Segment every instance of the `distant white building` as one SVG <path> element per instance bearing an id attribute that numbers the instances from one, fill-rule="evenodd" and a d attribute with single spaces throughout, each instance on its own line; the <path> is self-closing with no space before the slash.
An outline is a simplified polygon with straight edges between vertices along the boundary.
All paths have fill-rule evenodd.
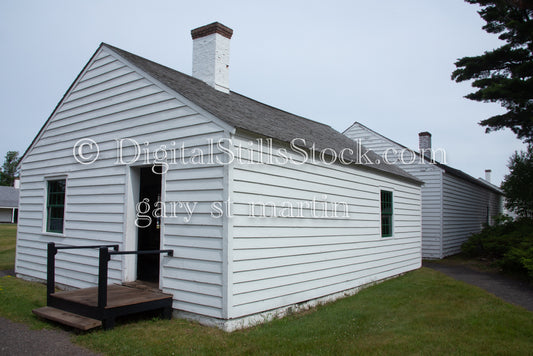
<path id="1" fill-rule="evenodd" d="M 229 41 L 233 30 L 216 23 L 194 30 L 194 78 L 109 45 L 102 43 L 64 96 L 22 158 L 20 166 L 20 212 L 16 257 L 16 272 L 19 277 L 42 280 L 46 279 L 46 246 L 48 242 L 71 245 L 119 244 L 121 250 L 173 249 L 174 255 L 154 259 L 117 255 L 109 262 L 109 282 L 150 281 L 172 296 L 175 315 L 193 318 L 230 330 L 262 320 L 299 303 L 334 299 L 365 285 L 421 267 L 420 180 L 397 167 L 384 164 L 357 164 L 359 149 L 353 141 L 328 126 L 279 110 L 229 90 Z M 80 288 L 95 286 L 97 279 L 97 257 L 82 250 L 66 250 L 56 256 L 56 282 L 65 286 Z M 333 162 L 331 157 L 352 151 L 343 157 L 356 163 Z M 154 202 L 161 202 L 167 211 L 156 216 Z M 376 162 L 379 157 L 371 152 L 368 156 Z"/>
<path id="2" fill-rule="evenodd" d="M 14 187 L 0 186 L 0 223 L 16 223 L 18 218 L 19 192 L 19 190 Z"/>
<path id="3" fill-rule="evenodd" d="M 427 132 L 419 133 L 419 152 L 415 152 L 404 146 L 370 129 L 359 122 L 355 122 L 343 133 L 348 137 L 359 142 L 381 156 L 390 163 L 398 166 L 424 182 L 422 189 L 422 254 L 424 258 L 437 259 L 459 253 L 461 246 L 472 233 L 480 232 L 484 224 L 492 224 L 494 216 L 502 213 L 502 205 L 503 193 L 499 188 L 481 179 L 477 179 L 459 170 L 436 161 L 443 152 L 433 150 L 431 144 L 431 134 Z M 432 154 L 436 155 L 432 163 Z"/>

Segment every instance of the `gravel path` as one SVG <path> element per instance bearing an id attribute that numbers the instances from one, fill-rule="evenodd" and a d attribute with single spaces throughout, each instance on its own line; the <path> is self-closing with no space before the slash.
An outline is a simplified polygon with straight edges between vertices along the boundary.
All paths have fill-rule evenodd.
<path id="1" fill-rule="evenodd" d="M 533 311 L 533 287 L 526 283 L 509 278 L 496 273 L 477 271 L 465 266 L 459 265 L 447 265 L 439 263 L 424 261 L 423 266 L 439 271 L 453 278 L 481 288 L 492 294 L 493 294 L 507 302 L 523 307 L 529 311 Z"/>
<path id="2" fill-rule="evenodd" d="M 28 356 L 37 355 L 41 356 L 54 355 L 60 355 L 93 356 L 98 354 L 91 352 L 84 348 L 74 345 L 70 340 L 72 335 L 66 331 L 56 330 L 31 330 L 27 325 L 12 322 L 4 318 L 0 318 L 0 355 L 5 355 L 16 356 L 20 355 Z"/>

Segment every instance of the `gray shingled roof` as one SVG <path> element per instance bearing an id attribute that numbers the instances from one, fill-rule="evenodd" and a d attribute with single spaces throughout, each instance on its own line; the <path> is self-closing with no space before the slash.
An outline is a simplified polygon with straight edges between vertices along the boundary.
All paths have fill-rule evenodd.
<path id="1" fill-rule="evenodd" d="M 490 183 L 480 179 L 477 179 L 464 172 L 460 170 L 439 162 L 435 161 L 427 164 L 434 164 L 438 167 L 442 169 L 447 173 L 456 177 L 464 180 L 479 186 L 490 190 L 496 193 L 503 195 L 503 191 L 498 187 Z M 420 156 L 420 153 L 413 150 L 373 130 L 359 122 L 355 121 L 349 128 L 344 131 L 345 132 L 349 130 L 353 125 L 357 124 L 393 143 L 399 146 L 412 152 L 418 156 Z"/>
<path id="2" fill-rule="evenodd" d="M 498 187 L 488 182 L 486 182 L 480 179 L 477 179 L 464 172 L 460 170 L 441 163 L 436 161 L 435 160 L 435 165 L 441 168 L 447 173 L 454 176 L 459 178 L 470 182 L 474 184 L 493 191 L 494 192 L 499 194 L 503 194 L 503 191 Z"/>
<path id="3" fill-rule="evenodd" d="M 15 188 L 6 186 L 0 186 L 0 207 L 11 207 L 15 208 L 18 207 L 19 201 L 19 190 Z"/>
<path id="4" fill-rule="evenodd" d="M 228 94 L 215 89 L 200 80 L 110 45 L 104 43 L 100 45 L 110 49 L 144 72 L 205 110 L 233 127 L 289 143 L 296 138 L 305 140 L 307 148 L 311 148 L 314 143 L 316 150 L 321 151 L 327 148 L 332 148 L 339 154 L 345 147 L 354 150 L 354 155 L 344 155 L 345 159 L 364 163 L 357 166 L 363 166 L 389 174 L 402 177 L 420 184 L 419 180 L 396 166 L 383 163 L 381 157 L 371 151 L 366 155 L 373 163 L 367 164 L 362 160 L 356 143 L 331 127 L 287 112 L 259 102 L 232 91 Z M 360 150 L 364 153 L 368 151 L 364 147 Z"/>

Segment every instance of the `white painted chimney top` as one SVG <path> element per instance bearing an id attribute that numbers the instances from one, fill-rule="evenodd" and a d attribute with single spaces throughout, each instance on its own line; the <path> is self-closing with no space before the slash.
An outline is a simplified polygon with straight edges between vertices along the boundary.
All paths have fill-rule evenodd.
<path id="1" fill-rule="evenodd" d="M 212 87 L 222 92 L 229 93 L 229 66 L 230 40 L 234 31 L 218 22 L 215 22 L 192 30 L 191 34 L 193 41 L 193 63 L 192 76 L 205 82 Z"/>
<path id="2" fill-rule="evenodd" d="M 485 172 L 485 180 L 490 183 L 491 181 L 491 169 L 486 169 Z"/>

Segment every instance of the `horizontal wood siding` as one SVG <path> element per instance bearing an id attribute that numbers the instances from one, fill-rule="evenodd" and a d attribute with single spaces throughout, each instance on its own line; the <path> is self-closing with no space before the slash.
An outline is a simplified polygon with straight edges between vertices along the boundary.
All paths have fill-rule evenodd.
<path id="1" fill-rule="evenodd" d="M 379 155 L 383 156 L 388 148 L 392 147 L 392 142 L 359 124 L 355 123 L 343 134 L 355 141 L 359 142 L 365 147 L 373 151 Z"/>
<path id="2" fill-rule="evenodd" d="M 165 200 L 169 207 L 173 206 L 164 220 L 164 248 L 174 249 L 174 257 L 168 260 L 163 271 L 165 292 L 174 294 L 174 308 L 194 313 L 221 318 L 223 307 L 222 283 L 223 269 L 223 236 L 222 231 L 223 219 L 218 219 L 211 216 L 213 202 L 223 202 L 223 167 L 211 165 L 188 165 L 172 165 L 166 176 L 166 193 Z M 194 209 L 192 214 L 188 215 L 185 209 L 180 207 L 180 202 L 185 203 L 189 202 Z M 203 152 L 208 152 L 208 147 L 202 147 Z"/>
<path id="3" fill-rule="evenodd" d="M 270 156 L 275 163 L 279 146 L 275 146 L 271 153 L 260 155 L 253 137 L 235 137 L 234 145 L 248 148 L 237 155 L 233 169 L 231 187 L 233 243 L 231 317 L 247 315 L 324 296 L 388 277 L 419 267 L 421 259 L 420 238 L 420 187 L 366 170 L 338 165 L 328 165 L 320 163 L 290 164 L 268 164 Z M 392 238 L 381 238 L 380 189 L 393 190 L 394 210 L 394 233 Z M 348 204 L 348 218 L 340 207 L 336 219 L 332 207 L 334 202 Z M 264 164 L 249 164 L 252 153 L 256 162 L 261 156 Z M 320 201 L 313 217 L 312 200 Z M 324 200 L 330 204 L 324 214 Z M 294 210 L 291 218 L 288 209 L 291 205 Z M 297 206 L 302 206 L 299 214 Z"/>
<path id="4" fill-rule="evenodd" d="M 423 258 L 437 259 L 442 258 L 442 218 L 442 201 L 441 197 L 442 175 L 442 170 L 432 166 L 428 168 L 427 164 L 415 164 L 411 165 L 400 165 L 398 166 L 424 182 L 421 193 L 422 195 L 422 254 Z"/>
<path id="5" fill-rule="evenodd" d="M 402 153 L 405 148 L 390 140 L 355 122 L 344 134 L 354 140 L 360 140 L 361 144 L 368 149 L 370 149 L 383 157 L 386 155 L 389 162 L 395 163 L 401 168 L 425 183 L 422 189 L 422 254 L 424 258 L 442 258 L 442 201 L 441 197 L 442 177 L 442 170 L 434 165 L 420 162 L 420 158 L 415 158 L 412 153 L 406 151 Z"/>
<path id="6" fill-rule="evenodd" d="M 142 76 L 111 52 L 104 48 L 93 60 L 57 110 L 22 164 L 21 175 L 20 209 L 16 263 L 16 273 L 41 280 L 46 278 L 46 243 L 50 241 L 62 244 L 80 245 L 117 243 L 124 247 L 126 219 L 125 208 L 129 167 L 117 161 L 117 139 L 132 138 L 145 150 L 149 150 L 149 162 L 154 162 L 153 153 L 164 144 L 169 150 L 173 143 L 206 150 L 208 139 L 216 140 L 225 135 L 221 128 Z M 204 223 L 208 202 L 222 200 L 223 168 L 218 166 L 172 164 L 168 173 L 164 175 L 165 201 L 195 200 L 199 202 L 196 215 L 192 221 L 185 223 L 177 217 L 165 219 L 161 246 L 175 250 L 175 257 L 163 259 L 162 286 L 165 291 L 174 294 L 174 308 L 217 317 L 221 317 L 222 230 L 220 221 Z M 57 256 L 56 282 L 73 287 L 93 287 L 97 281 L 97 251 L 79 250 L 60 251 Z M 44 233 L 46 178 L 59 175 L 67 177 L 64 236 Z M 86 165 L 78 163 L 73 156 L 73 146 L 80 138 L 91 138 L 99 144 L 100 154 L 94 163 Z M 123 279 L 124 260 L 116 255 L 110 262 L 109 283 L 120 283 Z M 127 141 L 123 157 L 123 162 L 133 162 L 135 153 L 131 141 Z M 141 165 L 146 158 L 144 154 L 133 165 Z"/>
<path id="7" fill-rule="evenodd" d="M 492 217 L 501 213 L 501 197 L 497 194 L 481 187 L 465 181 L 449 174 L 444 174 L 443 179 L 443 255 L 446 256 L 461 252 L 461 246 L 469 237 L 473 233 L 479 232 L 482 228 L 483 224 L 487 222 L 487 211 L 489 215 L 489 223 L 493 222 Z"/>

